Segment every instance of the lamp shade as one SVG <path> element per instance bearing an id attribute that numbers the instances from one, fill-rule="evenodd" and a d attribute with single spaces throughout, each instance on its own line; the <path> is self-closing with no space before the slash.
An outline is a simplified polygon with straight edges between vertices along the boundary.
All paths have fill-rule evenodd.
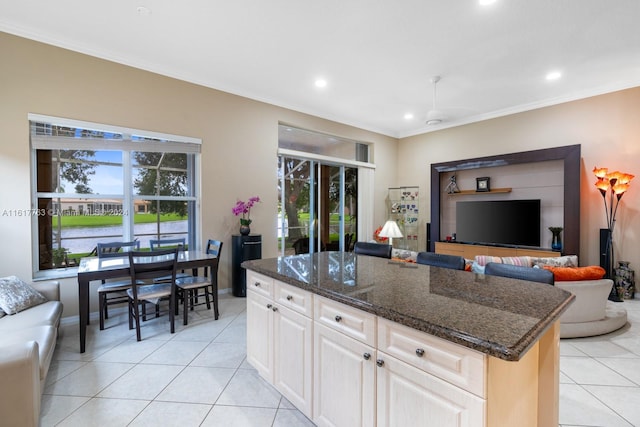
<path id="1" fill-rule="evenodd" d="M 387 220 L 379 234 L 379 236 L 383 237 L 392 238 L 402 238 L 403 235 L 397 224 L 395 220 Z"/>

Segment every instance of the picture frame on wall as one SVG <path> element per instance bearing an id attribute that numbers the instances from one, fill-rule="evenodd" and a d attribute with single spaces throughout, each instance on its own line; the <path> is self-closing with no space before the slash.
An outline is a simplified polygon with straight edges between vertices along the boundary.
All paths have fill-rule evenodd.
<path id="1" fill-rule="evenodd" d="M 489 192 L 490 190 L 490 177 L 480 177 L 476 178 L 476 192 Z"/>

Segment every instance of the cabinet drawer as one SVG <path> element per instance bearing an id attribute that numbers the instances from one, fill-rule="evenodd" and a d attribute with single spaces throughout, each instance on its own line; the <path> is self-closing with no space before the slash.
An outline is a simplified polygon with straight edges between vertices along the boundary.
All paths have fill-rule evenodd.
<path id="1" fill-rule="evenodd" d="M 274 280 L 274 300 L 277 305 L 286 307 L 312 319 L 313 307 L 313 297 L 312 293 L 276 280 Z"/>
<path id="2" fill-rule="evenodd" d="M 316 295 L 314 299 L 314 320 L 364 343 L 375 347 L 376 321 L 376 316 L 341 303 L 322 297 Z"/>
<path id="3" fill-rule="evenodd" d="M 271 278 L 247 269 L 246 284 L 246 289 L 252 291 L 269 298 L 273 299 L 273 294 L 274 280 Z"/>
<path id="4" fill-rule="evenodd" d="M 385 319 L 378 318 L 378 349 L 407 363 L 419 369 L 432 374 L 480 397 L 486 398 L 486 382 L 485 355 L 475 351 Z"/>

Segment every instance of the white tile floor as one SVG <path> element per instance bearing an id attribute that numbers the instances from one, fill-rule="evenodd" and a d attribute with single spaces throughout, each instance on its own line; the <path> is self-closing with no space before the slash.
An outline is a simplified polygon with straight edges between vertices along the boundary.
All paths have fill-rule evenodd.
<path id="1" fill-rule="evenodd" d="M 561 340 L 560 383 L 560 414 L 559 419 L 561 427 L 586 426 L 604 426 L 609 427 L 626 426 L 640 426 L 640 300 L 634 299 L 621 303 L 628 312 L 628 324 L 621 329 L 606 335 L 596 337 Z"/>
<path id="2" fill-rule="evenodd" d="M 41 426 L 231 426 L 313 426 L 311 422 L 270 386 L 263 381 L 246 361 L 246 336 L 245 299 L 221 295 L 219 320 L 214 322 L 211 313 L 202 307 L 191 315 L 187 328 L 176 322 L 176 333 L 170 335 L 166 316 L 143 323 L 141 342 L 135 341 L 135 331 L 129 331 L 124 313 L 108 319 L 106 331 L 100 331 L 96 321 L 88 328 L 87 352 L 79 354 L 78 325 L 63 324 L 42 400 Z M 628 312 L 629 324 L 619 331 L 605 336 L 561 341 L 560 425 L 564 427 L 577 426 L 640 426 L 640 338 L 640 300 L 628 300 L 623 303 Z"/>

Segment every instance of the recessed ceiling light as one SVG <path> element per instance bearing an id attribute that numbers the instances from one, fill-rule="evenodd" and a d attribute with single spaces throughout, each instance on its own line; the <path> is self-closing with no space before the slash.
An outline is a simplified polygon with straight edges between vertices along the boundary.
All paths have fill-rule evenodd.
<path id="1" fill-rule="evenodd" d="M 492 4 L 496 2 L 496 0 L 479 0 L 479 4 L 483 6 L 484 6 Z"/>
<path id="2" fill-rule="evenodd" d="M 137 13 L 141 16 L 147 16 L 151 15 L 151 10 L 148 8 L 144 6 L 138 6 L 136 9 Z"/>
<path id="3" fill-rule="evenodd" d="M 547 80 L 555 80 L 559 79 L 562 75 L 563 74 L 559 71 L 552 71 L 547 74 L 546 77 Z"/>
<path id="4" fill-rule="evenodd" d="M 315 86 L 319 88 L 325 88 L 327 85 L 327 81 L 324 79 L 320 78 L 315 81 Z"/>
<path id="5" fill-rule="evenodd" d="M 404 115 L 404 119 L 406 120 L 410 120 L 414 118 L 414 114 L 412 113 L 407 113 Z"/>

